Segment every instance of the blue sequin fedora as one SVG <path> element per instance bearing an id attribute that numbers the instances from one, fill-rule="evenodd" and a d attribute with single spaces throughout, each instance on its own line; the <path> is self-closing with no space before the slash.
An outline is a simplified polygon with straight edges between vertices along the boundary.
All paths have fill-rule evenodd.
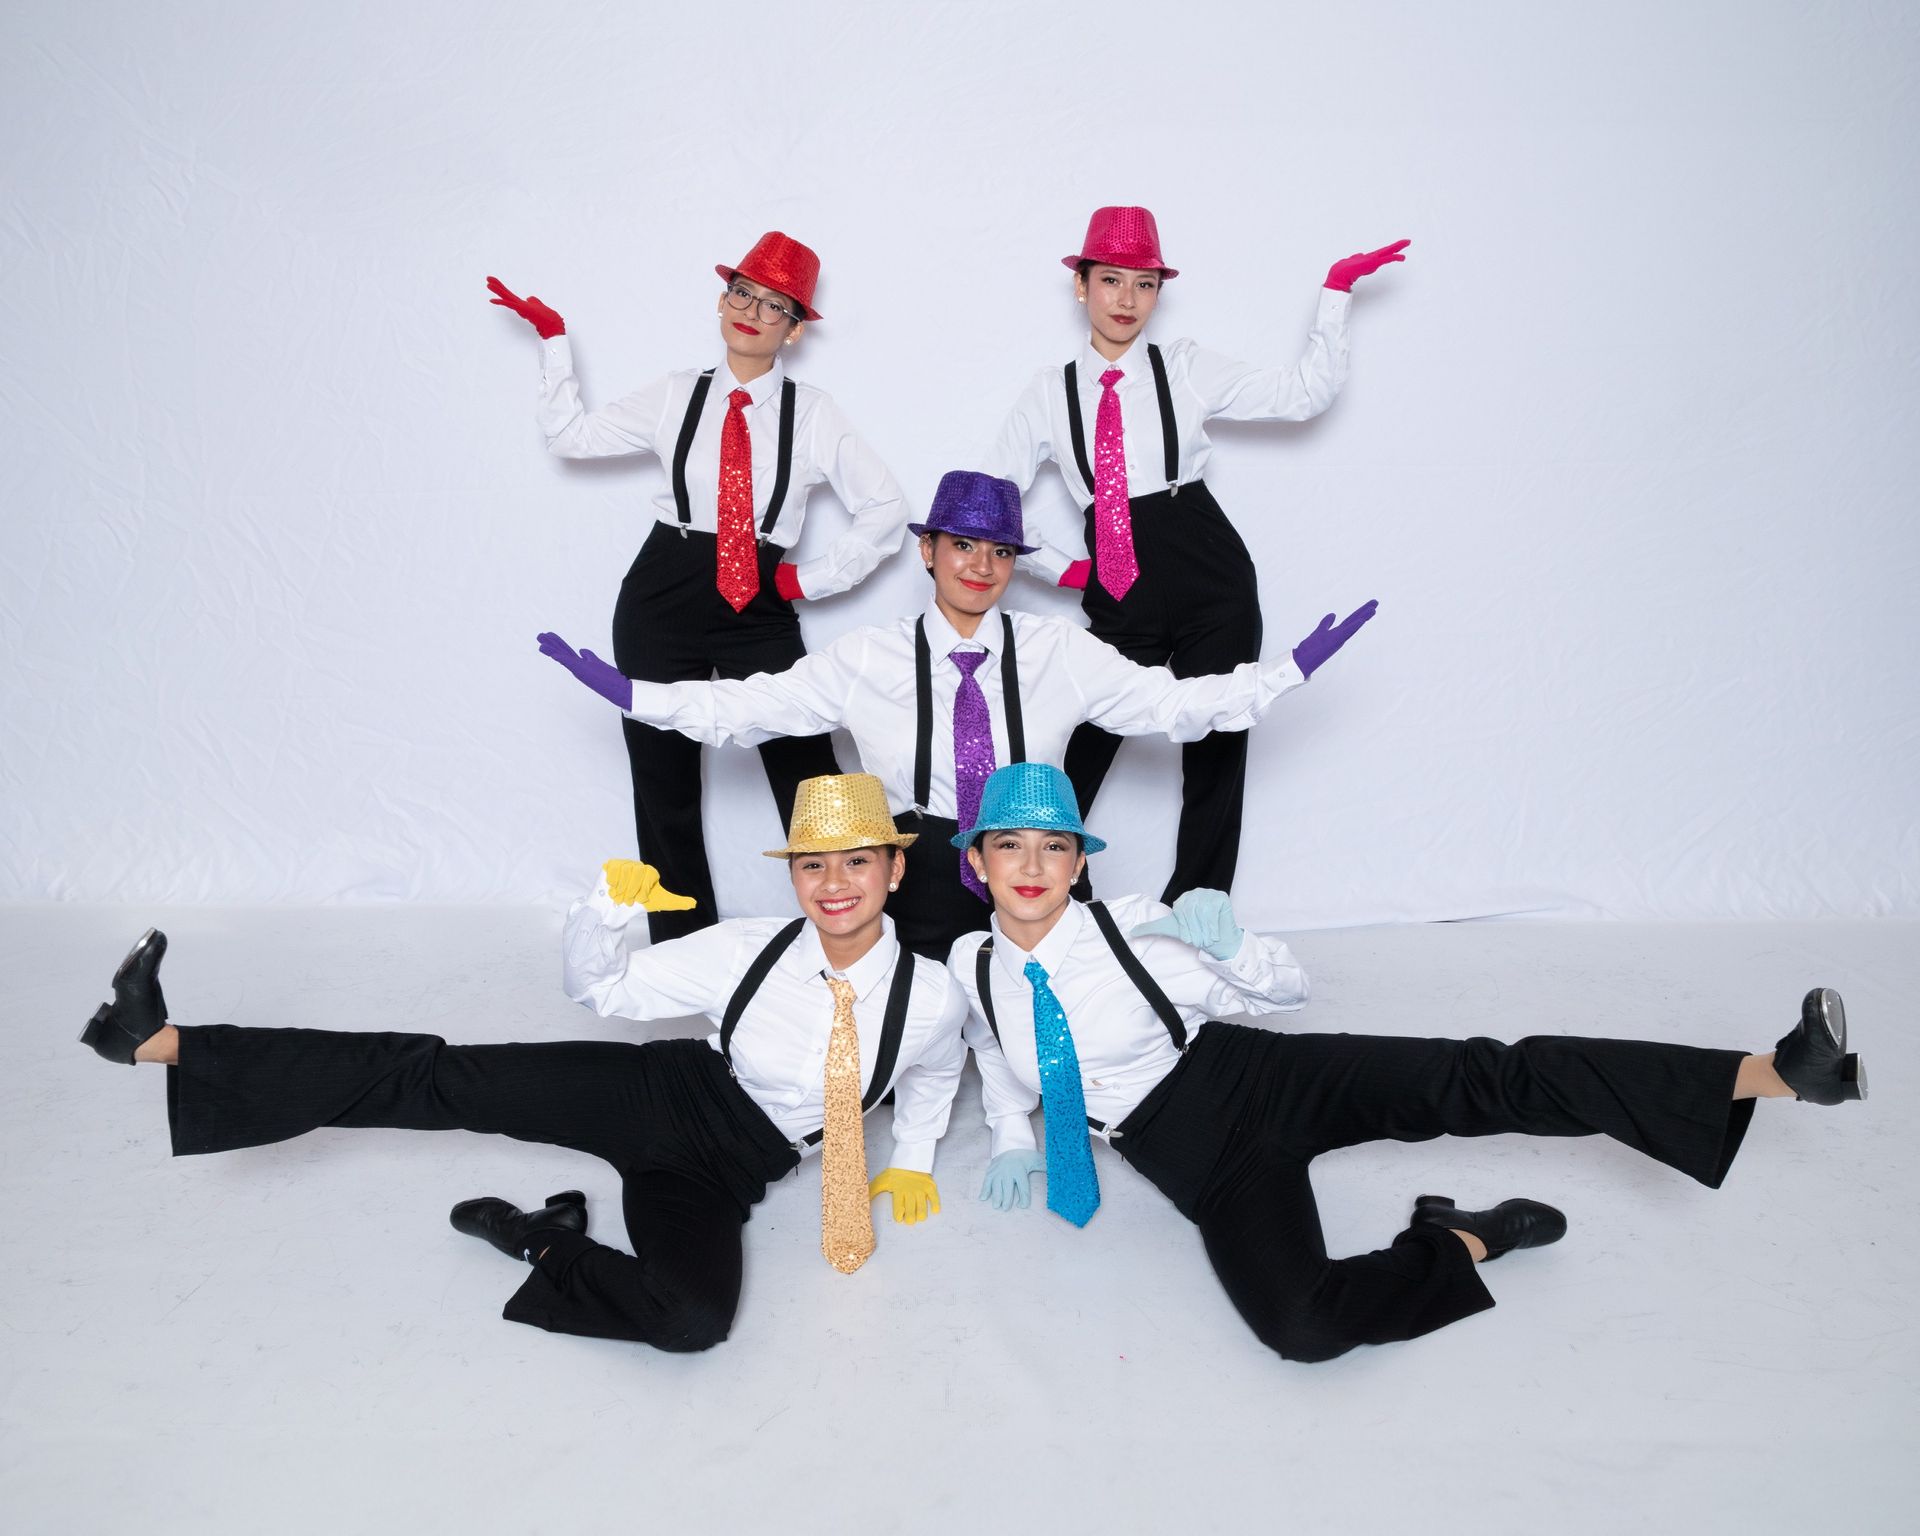
<path id="1" fill-rule="evenodd" d="M 954 847 L 964 849 L 982 832 L 1016 829 L 1070 832 L 1081 837 L 1086 854 L 1098 853 L 1107 846 L 1104 840 L 1087 833 L 1081 819 L 1073 786 L 1064 771 L 1051 763 L 1020 762 L 997 769 L 985 782 L 975 825 L 951 838 Z"/>
<path id="2" fill-rule="evenodd" d="M 1019 488 L 1011 481 L 972 471 L 949 471 L 940 480 L 925 522 L 908 524 L 909 531 L 916 536 L 937 531 L 1008 545 L 1021 554 L 1032 553 L 1036 547 L 1025 545 Z"/>

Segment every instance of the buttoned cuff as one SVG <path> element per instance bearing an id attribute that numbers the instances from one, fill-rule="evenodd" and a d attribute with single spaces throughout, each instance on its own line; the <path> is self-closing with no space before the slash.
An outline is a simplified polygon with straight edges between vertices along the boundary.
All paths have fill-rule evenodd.
<path id="1" fill-rule="evenodd" d="M 848 589 L 850 584 L 843 577 L 833 562 L 824 557 L 817 557 L 802 563 L 793 563 L 792 570 L 801 594 L 810 601 L 832 596 Z"/>
<path id="2" fill-rule="evenodd" d="M 912 1172 L 931 1175 L 934 1165 L 937 1141 L 920 1142 L 896 1142 L 890 1156 L 888 1166 Z"/>
<path id="3" fill-rule="evenodd" d="M 1343 326 L 1353 299 L 1351 291 L 1342 291 L 1323 287 L 1320 294 L 1316 323 L 1321 326 Z"/>
<path id="4" fill-rule="evenodd" d="M 996 1157 L 1008 1151 L 1036 1151 L 1037 1147 L 1030 1114 L 1000 1116 L 989 1121 L 991 1136 L 991 1156 Z"/>
<path id="5" fill-rule="evenodd" d="M 543 376 L 573 372 L 570 342 L 568 336 L 564 333 L 540 341 L 541 359 Z"/>

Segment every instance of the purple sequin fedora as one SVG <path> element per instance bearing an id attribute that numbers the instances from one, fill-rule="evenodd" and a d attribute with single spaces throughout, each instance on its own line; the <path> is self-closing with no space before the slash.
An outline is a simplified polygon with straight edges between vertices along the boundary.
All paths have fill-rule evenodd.
<path id="1" fill-rule="evenodd" d="M 1025 545 L 1019 489 L 1013 482 L 974 471 L 949 471 L 941 477 L 925 522 L 908 524 L 909 531 L 917 537 L 937 530 L 1012 547 L 1018 554 L 1032 553 L 1036 547 Z"/>

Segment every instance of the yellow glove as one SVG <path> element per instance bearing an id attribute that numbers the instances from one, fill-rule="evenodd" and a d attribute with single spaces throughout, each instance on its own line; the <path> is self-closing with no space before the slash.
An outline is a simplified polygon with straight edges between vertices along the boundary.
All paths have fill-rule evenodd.
<path id="1" fill-rule="evenodd" d="M 693 899 L 670 892 L 661 884 L 659 873 L 653 866 L 637 860 L 611 859 L 604 863 L 603 872 L 611 899 L 620 906 L 638 904 L 648 912 L 685 911 L 697 905 Z"/>
<path id="2" fill-rule="evenodd" d="M 869 1182 L 869 1200 L 891 1192 L 893 1216 L 895 1223 L 918 1223 L 931 1214 L 938 1214 L 940 1207 L 937 1185 L 931 1175 L 890 1166 Z"/>

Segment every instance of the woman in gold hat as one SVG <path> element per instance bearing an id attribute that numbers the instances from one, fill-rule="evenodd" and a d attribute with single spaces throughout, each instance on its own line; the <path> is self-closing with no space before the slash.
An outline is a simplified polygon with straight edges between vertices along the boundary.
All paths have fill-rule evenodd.
<path id="1" fill-rule="evenodd" d="M 895 829 L 879 782 L 868 775 L 814 777 L 800 784 L 787 845 L 767 854 L 787 861 L 802 917 L 734 920 L 628 955 L 619 931 L 637 912 L 672 906 L 650 866 L 613 860 L 595 895 L 575 904 L 566 927 L 568 994 L 603 1014 L 654 1020 L 705 1014 L 716 1028 L 709 1038 L 456 1046 L 432 1035 L 172 1025 L 157 976 L 166 937 L 150 930 L 128 955 L 82 1039 L 108 1060 L 168 1065 L 167 1114 L 176 1156 L 284 1141 L 321 1126 L 471 1130 L 575 1149 L 609 1161 L 622 1177 L 624 1214 L 634 1254 L 589 1239 L 585 1195 L 570 1189 L 531 1211 L 491 1197 L 456 1204 L 450 1222 L 531 1266 L 503 1315 L 553 1331 L 632 1340 L 675 1351 L 705 1350 L 728 1336 L 741 1288 L 743 1223 L 769 1184 L 821 1149 L 822 1254 L 843 1273 L 856 1270 L 875 1247 L 869 1200 L 890 1192 L 896 1221 L 917 1221 L 940 1207 L 931 1171 L 963 1062 L 965 1001 L 941 964 L 903 951 L 884 910 L 913 837 Z M 862 1117 L 893 1090 L 893 1164 L 868 1184 Z"/>

